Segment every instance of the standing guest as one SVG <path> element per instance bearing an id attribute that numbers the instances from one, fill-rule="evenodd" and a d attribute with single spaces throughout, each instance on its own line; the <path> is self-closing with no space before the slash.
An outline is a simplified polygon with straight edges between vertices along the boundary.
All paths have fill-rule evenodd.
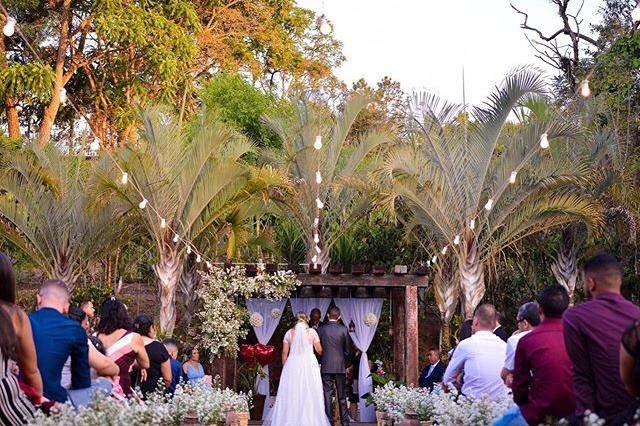
<path id="1" fill-rule="evenodd" d="M 310 315 L 309 327 L 317 331 L 319 326 L 321 325 L 321 313 L 320 309 L 316 308 L 315 308 L 311 310 Z"/>
<path id="2" fill-rule="evenodd" d="M 444 373 L 444 368 L 440 360 L 440 350 L 433 348 L 428 351 L 428 358 L 429 364 L 423 370 L 419 378 L 419 386 L 423 388 L 427 388 L 431 391 L 436 383 L 441 383 Z"/>
<path id="3" fill-rule="evenodd" d="M 202 365 L 199 361 L 199 351 L 197 347 L 191 347 L 187 351 L 188 360 L 182 365 L 183 373 L 186 375 L 188 383 L 194 385 L 204 383 L 204 379 L 205 375 L 204 370 Z"/>
<path id="4" fill-rule="evenodd" d="M 172 377 L 170 385 L 167 388 L 167 392 L 169 395 L 173 395 L 175 391 L 177 386 L 182 380 L 183 375 L 182 371 L 182 367 L 181 362 L 177 361 L 178 353 L 178 345 L 177 341 L 171 338 L 168 338 L 162 341 L 170 357 L 169 359 L 171 370 L 171 377 Z"/>
<path id="5" fill-rule="evenodd" d="M 67 391 L 61 384 L 61 374 L 67 358 L 71 357 L 71 388 L 75 390 L 84 389 L 88 392 L 91 386 L 87 339 L 86 331 L 76 322 L 66 317 L 69 307 L 69 294 L 66 284 L 59 280 L 48 280 L 43 283 L 37 296 L 37 302 L 38 310 L 29 314 L 38 362 L 38 367 L 41 373 L 43 382 L 43 395 L 50 400 L 63 403 L 67 401 Z"/>
<path id="6" fill-rule="evenodd" d="M 585 294 L 591 300 L 570 309 L 564 315 L 564 338 L 568 354 L 573 363 L 573 385 L 576 396 L 576 415 L 581 416 L 588 410 L 609 422 L 613 420 L 634 402 L 634 398 L 627 392 L 620 377 L 620 344 L 623 333 L 630 323 L 640 318 L 640 308 L 621 296 L 622 270 L 617 260 L 611 254 L 600 254 L 588 260 L 583 267 L 583 283 Z"/>
<path id="7" fill-rule="evenodd" d="M 524 426 L 528 424 L 536 425 L 543 423 L 547 424 L 550 419 L 556 421 L 572 414 L 575 409 L 575 399 L 572 383 L 572 365 L 565 348 L 562 324 L 562 316 L 569 304 L 569 298 L 566 289 L 560 285 L 553 285 L 542 290 L 538 296 L 539 311 L 542 318 L 540 325 L 523 337 L 517 345 L 512 389 L 514 401 L 517 405 L 506 412 L 502 418 L 495 422 L 493 426 Z"/>
<path id="8" fill-rule="evenodd" d="M 124 395 L 128 396 L 132 394 L 131 381 L 129 372 L 134 362 L 137 362 L 138 367 L 144 369 L 149 368 L 149 360 L 142 337 L 137 333 L 131 331 L 131 320 L 123 303 L 114 297 L 111 297 L 103 302 L 100 311 L 100 318 L 99 323 L 96 329 L 98 337 L 103 344 L 105 349 L 105 354 L 117 364 L 119 368 L 119 379 L 118 383 Z"/>
<path id="9" fill-rule="evenodd" d="M 496 326 L 493 332 L 496 335 L 506 342 L 508 339 L 508 335 L 506 329 L 502 326 L 501 322 L 505 321 L 503 316 L 500 312 L 496 312 Z"/>
<path id="10" fill-rule="evenodd" d="M 42 394 L 43 387 L 41 375 L 38 369 L 37 358 L 30 321 L 27 315 L 16 304 L 16 284 L 15 275 L 10 258 L 5 253 L 0 253 L 0 310 L 3 310 L 11 320 L 17 340 L 14 356 L 16 357 L 21 376 L 25 384 L 31 388 L 33 396 L 33 402 L 39 405 Z"/>
<path id="11" fill-rule="evenodd" d="M 464 381 L 461 392 L 468 397 L 477 398 L 485 396 L 493 400 L 498 400 L 506 397 L 507 389 L 500 376 L 501 370 L 505 362 L 506 343 L 493 333 L 496 323 L 496 311 L 493 305 L 485 304 L 478 307 L 474 314 L 472 326 L 473 335 L 469 338 L 461 341 L 455 350 L 443 378 L 443 386 L 446 390 L 448 384 L 454 381 L 458 374 L 464 371 Z"/>
<path id="12" fill-rule="evenodd" d="M 10 426 L 24 425 L 32 418 L 35 411 L 34 407 L 26 396 L 20 389 L 17 379 L 10 370 L 11 358 L 16 352 L 18 345 L 18 337 L 16 336 L 11 317 L 4 309 L 0 309 L 0 424 Z"/>
<path id="13" fill-rule="evenodd" d="M 139 378 L 132 382 L 139 385 L 143 396 L 156 391 L 159 385 L 159 381 L 161 378 L 165 389 L 171 384 L 172 378 L 171 367 L 169 359 L 170 357 L 168 352 L 164 345 L 155 339 L 156 335 L 155 327 L 152 320 L 148 315 L 142 314 L 135 317 L 133 330 L 142 337 L 149 360 L 150 364 L 146 371 L 146 378 L 143 379 L 139 369 L 133 370 L 138 372 Z"/>
<path id="14" fill-rule="evenodd" d="M 516 317 L 518 329 L 507 341 L 507 346 L 505 364 L 502 370 L 501 375 L 507 386 L 511 388 L 512 374 L 514 368 L 514 364 L 516 348 L 519 340 L 539 325 L 540 321 L 539 312 L 539 305 L 535 302 L 529 302 L 522 305 L 519 309 Z"/>

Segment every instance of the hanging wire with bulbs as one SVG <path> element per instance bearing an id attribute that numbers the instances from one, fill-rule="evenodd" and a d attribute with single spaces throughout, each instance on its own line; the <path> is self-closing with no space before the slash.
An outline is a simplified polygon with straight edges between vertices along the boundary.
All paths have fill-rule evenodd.
<path id="1" fill-rule="evenodd" d="M 321 184 L 323 179 L 321 172 L 320 150 L 323 148 L 322 135 L 318 134 L 315 138 L 313 146 L 316 159 L 316 168 L 315 179 L 316 189 L 315 193 L 316 197 L 315 202 L 315 216 L 313 222 L 312 230 L 314 246 L 314 252 L 311 261 L 313 265 L 313 269 L 317 269 L 319 256 L 322 252 L 320 245 L 320 219 L 321 211 L 324 207 L 324 203 L 321 198 Z"/>
<path id="2" fill-rule="evenodd" d="M 328 21 L 325 12 L 325 5 L 324 0 L 323 0 L 322 5 L 322 12 L 318 17 L 316 20 L 316 27 L 321 34 L 324 35 L 330 35 L 333 29 L 331 25 Z"/>

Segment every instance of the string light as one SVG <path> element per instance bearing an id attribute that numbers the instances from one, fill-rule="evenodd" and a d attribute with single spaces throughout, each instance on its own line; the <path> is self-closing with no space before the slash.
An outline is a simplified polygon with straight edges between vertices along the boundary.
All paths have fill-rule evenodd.
<path id="1" fill-rule="evenodd" d="M 3 34 L 7 37 L 11 37 L 14 35 L 15 31 L 15 27 L 17 22 L 16 19 L 10 16 L 7 16 L 5 24 L 3 28 Z"/>
<path id="2" fill-rule="evenodd" d="M 145 209 L 148 203 L 148 200 L 145 198 L 143 198 L 142 201 L 140 201 L 139 205 L 138 205 L 140 209 Z"/>
<path id="3" fill-rule="evenodd" d="M 315 246 L 315 250 L 319 255 L 322 251 L 318 245 Z"/>
<path id="4" fill-rule="evenodd" d="M 473 220 L 472 218 L 469 224 L 469 228 L 472 230 L 476 229 L 475 228 L 475 217 Z"/>
<path id="5" fill-rule="evenodd" d="M 434 255 L 431 260 L 431 263 L 435 265 L 437 258 L 437 257 L 438 256 Z"/>
<path id="6" fill-rule="evenodd" d="M 631 17 L 634 24 L 640 22 L 640 3 L 638 3 L 635 8 L 631 11 Z"/>
<path id="7" fill-rule="evenodd" d="M 441 251 L 442 255 L 446 255 L 448 248 L 448 246 L 445 246 Z"/>
<path id="8" fill-rule="evenodd" d="M 196 262 L 199 263 L 201 262 L 201 255 L 199 254 L 197 254 L 196 258 Z"/>
<path id="9" fill-rule="evenodd" d="M 543 133 L 540 137 L 540 139 L 539 143 L 540 147 L 544 149 L 548 149 L 549 147 L 549 142 L 547 133 Z"/>
<path id="10" fill-rule="evenodd" d="M 164 229 L 165 228 L 167 227 L 167 223 L 166 219 L 162 218 L 161 217 L 160 227 Z"/>
<path id="11" fill-rule="evenodd" d="M 320 242 L 319 234 L 317 233 L 315 233 L 313 239 L 316 244 Z"/>
<path id="12" fill-rule="evenodd" d="M 207 260 L 206 263 L 206 265 L 208 269 L 212 269 L 212 264 L 211 262 Z"/>
<path id="13" fill-rule="evenodd" d="M 314 219 L 314 227 L 316 227 L 316 229 L 319 225 L 319 218 L 317 217 L 315 218 Z"/>
<path id="14" fill-rule="evenodd" d="M 429 260 L 427 260 L 427 267 L 430 267 L 431 265 L 431 261 Z"/>
<path id="15" fill-rule="evenodd" d="M 68 100 L 66 89 L 63 86 L 59 91 L 59 100 L 62 105 L 66 105 Z"/>
<path id="16" fill-rule="evenodd" d="M 173 242 L 176 243 L 179 241 L 179 235 L 176 233 L 174 233 Z"/>
<path id="17" fill-rule="evenodd" d="M 320 170 L 316 171 L 316 182 L 317 184 L 321 184 L 322 182 L 322 176 L 320 171 L 318 171 Z"/>
<path id="18" fill-rule="evenodd" d="M 460 234 L 456 235 L 453 241 L 453 242 L 455 245 L 459 245 L 460 241 L 460 235 L 458 235 Z"/>
<path id="19" fill-rule="evenodd" d="M 585 98 L 589 97 L 591 94 L 591 90 L 589 86 L 589 81 L 588 79 L 584 79 L 580 84 L 580 95 Z"/>
<path id="20" fill-rule="evenodd" d="M 317 255 L 314 255 L 312 258 L 312 262 L 315 266 L 317 263 L 318 258 Z"/>
<path id="21" fill-rule="evenodd" d="M 323 209 L 324 207 L 324 203 L 320 200 L 319 196 L 317 199 L 316 197 L 316 205 L 318 209 Z"/>
<path id="22" fill-rule="evenodd" d="M 332 28 L 330 24 L 328 22 L 324 14 L 322 14 L 317 18 L 316 23 L 318 29 L 321 34 L 326 35 L 330 34 L 332 32 Z"/>
<path id="23" fill-rule="evenodd" d="M 511 184 L 515 184 L 516 182 L 517 175 L 517 171 L 513 170 L 510 175 L 509 182 Z"/>
<path id="24" fill-rule="evenodd" d="M 121 181 L 122 185 L 126 185 L 128 181 L 128 174 L 127 172 L 123 172 L 121 177 Z"/>
<path id="25" fill-rule="evenodd" d="M 316 150 L 320 150 L 322 147 L 323 146 L 322 141 L 322 137 L 321 135 L 317 135 L 315 139 L 314 145 L 313 145 Z"/>
<path id="26" fill-rule="evenodd" d="M 186 252 L 187 254 L 191 254 L 192 250 L 191 246 L 188 243 L 186 247 Z"/>
<path id="27" fill-rule="evenodd" d="M 493 202 L 494 202 L 492 198 L 489 198 L 487 202 L 484 207 L 487 211 L 491 210 L 493 206 Z"/>

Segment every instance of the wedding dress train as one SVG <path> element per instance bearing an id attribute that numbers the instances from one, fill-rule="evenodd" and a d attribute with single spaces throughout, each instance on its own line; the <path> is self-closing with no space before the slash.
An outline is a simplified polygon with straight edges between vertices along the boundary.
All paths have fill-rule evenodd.
<path id="1" fill-rule="evenodd" d="M 313 343 L 319 339 L 315 330 L 309 329 L 305 323 L 298 323 L 291 332 L 291 341 L 289 355 L 283 368 L 275 403 L 263 424 L 274 426 L 331 426 L 324 411 L 324 396 L 319 365 L 313 351 Z"/>

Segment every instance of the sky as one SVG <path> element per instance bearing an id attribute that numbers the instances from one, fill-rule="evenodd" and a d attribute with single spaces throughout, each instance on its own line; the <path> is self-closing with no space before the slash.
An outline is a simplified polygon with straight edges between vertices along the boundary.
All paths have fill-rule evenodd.
<path id="1" fill-rule="evenodd" d="M 405 92 L 424 90 L 436 93 L 450 101 L 462 102 L 462 70 L 464 66 L 467 102 L 478 105 L 509 71 L 519 66 L 530 65 L 550 71 L 535 55 L 520 26 L 523 18 L 511 8 L 509 0 L 323 0 L 297 0 L 300 6 L 325 14 L 334 25 L 334 36 L 343 43 L 343 52 L 347 60 L 337 71 L 337 75 L 349 84 L 363 76 L 372 86 L 386 75 L 400 82 Z M 560 21 L 554 5 L 548 0 L 512 0 L 515 6 L 529 13 L 529 24 L 540 28 L 547 34 L 558 30 Z M 586 30 L 590 23 L 598 22 L 597 11 L 604 0 L 584 0 L 581 30 Z M 570 3 L 578 7 L 582 0 L 574 0 Z"/>

